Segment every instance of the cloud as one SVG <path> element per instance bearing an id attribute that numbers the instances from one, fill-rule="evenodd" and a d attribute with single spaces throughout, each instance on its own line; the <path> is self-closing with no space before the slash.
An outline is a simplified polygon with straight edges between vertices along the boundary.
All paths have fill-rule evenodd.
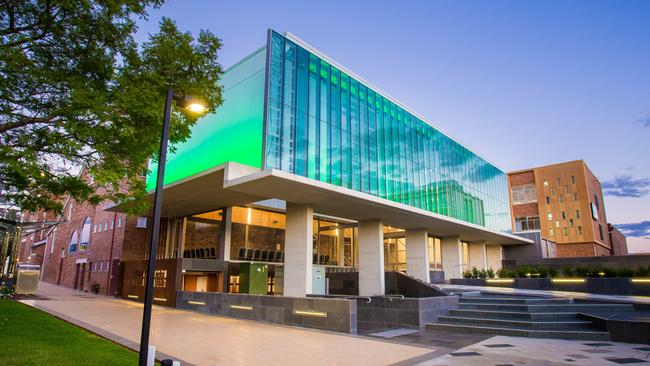
<path id="1" fill-rule="evenodd" d="M 638 120 L 636 121 L 640 123 L 645 127 L 650 127 L 650 115 L 647 116 Z"/>
<path id="2" fill-rule="evenodd" d="M 615 224 L 615 225 L 621 232 L 627 236 L 634 237 L 647 237 L 650 233 L 650 221 L 642 221 L 637 223 Z"/>
<path id="3" fill-rule="evenodd" d="M 634 179 L 631 175 L 616 176 L 613 180 L 606 181 L 601 184 L 605 195 L 608 195 L 622 197 L 641 197 L 649 193 L 650 193 L 650 179 L 646 178 Z"/>

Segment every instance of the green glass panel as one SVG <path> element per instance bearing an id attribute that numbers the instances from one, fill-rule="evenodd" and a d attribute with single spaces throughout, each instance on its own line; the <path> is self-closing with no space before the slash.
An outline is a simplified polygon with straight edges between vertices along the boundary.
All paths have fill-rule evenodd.
<path id="1" fill-rule="evenodd" d="M 262 167 L 263 118 L 264 109 L 265 49 L 261 49 L 227 70 L 219 81 L 223 89 L 223 103 L 216 112 L 200 119 L 191 129 L 192 134 L 186 141 L 175 145 L 176 152 L 168 153 L 164 181 L 165 185 L 179 181 L 227 162 L 235 162 L 258 168 Z M 151 162 L 146 182 L 147 190 L 154 190 L 156 181 L 157 163 Z"/>

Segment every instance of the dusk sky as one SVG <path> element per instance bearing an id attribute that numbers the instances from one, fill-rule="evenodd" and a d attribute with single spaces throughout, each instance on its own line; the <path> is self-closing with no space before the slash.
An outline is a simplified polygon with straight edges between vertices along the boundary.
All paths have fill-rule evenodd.
<path id="1" fill-rule="evenodd" d="M 140 24 L 139 42 L 145 41 L 148 33 L 156 32 L 158 21 L 164 16 L 174 19 L 180 28 L 195 35 L 207 28 L 223 40 L 220 62 L 226 68 L 265 43 L 267 28 L 291 32 L 415 111 L 445 132 L 507 171 L 583 158 L 604 186 L 607 218 L 627 233 L 630 250 L 650 252 L 650 1 L 326 1 L 222 1 L 171 0 Z"/>

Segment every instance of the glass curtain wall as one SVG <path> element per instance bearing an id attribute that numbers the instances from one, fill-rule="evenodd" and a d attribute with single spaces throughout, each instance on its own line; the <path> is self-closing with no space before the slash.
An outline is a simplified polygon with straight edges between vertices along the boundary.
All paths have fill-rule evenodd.
<path id="1" fill-rule="evenodd" d="M 404 230 L 385 226 L 383 232 L 384 230 L 384 266 L 386 270 L 395 270 L 406 271 L 406 243 Z"/>
<path id="2" fill-rule="evenodd" d="M 430 268 L 430 270 L 442 270 L 442 261 L 441 246 L 441 242 L 439 238 L 429 237 L 428 240 L 428 253 Z"/>
<path id="3" fill-rule="evenodd" d="M 233 207 L 232 211 L 231 242 L 231 259 L 240 260 L 275 262 L 282 262 L 284 258 L 285 220 L 285 214 L 276 212 L 247 207 Z"/>
<path id="4" fill-rule="evenodd" d="M 269 46 L 268 104 L 264 145 L 264 169 L 277 169 L 370 194 L 501 231 L 511 231 L 506 174 L 455 141 L 404 109 L 385 96 L 278 33 L 272 31 Z"/>

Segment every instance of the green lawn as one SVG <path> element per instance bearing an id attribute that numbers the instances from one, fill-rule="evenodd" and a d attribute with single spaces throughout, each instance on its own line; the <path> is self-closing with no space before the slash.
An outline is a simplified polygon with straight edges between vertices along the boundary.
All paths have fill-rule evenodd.
<path id="1" fill-rule="evenodd" d="M 79 365 L 136 365 L 138 360 L 137 353 L 91 333 L 83 329 L 67 323 L 41 311 L 11 300 L 0 300 L 0 365 L 64 365 L 68 366 Z"/>

